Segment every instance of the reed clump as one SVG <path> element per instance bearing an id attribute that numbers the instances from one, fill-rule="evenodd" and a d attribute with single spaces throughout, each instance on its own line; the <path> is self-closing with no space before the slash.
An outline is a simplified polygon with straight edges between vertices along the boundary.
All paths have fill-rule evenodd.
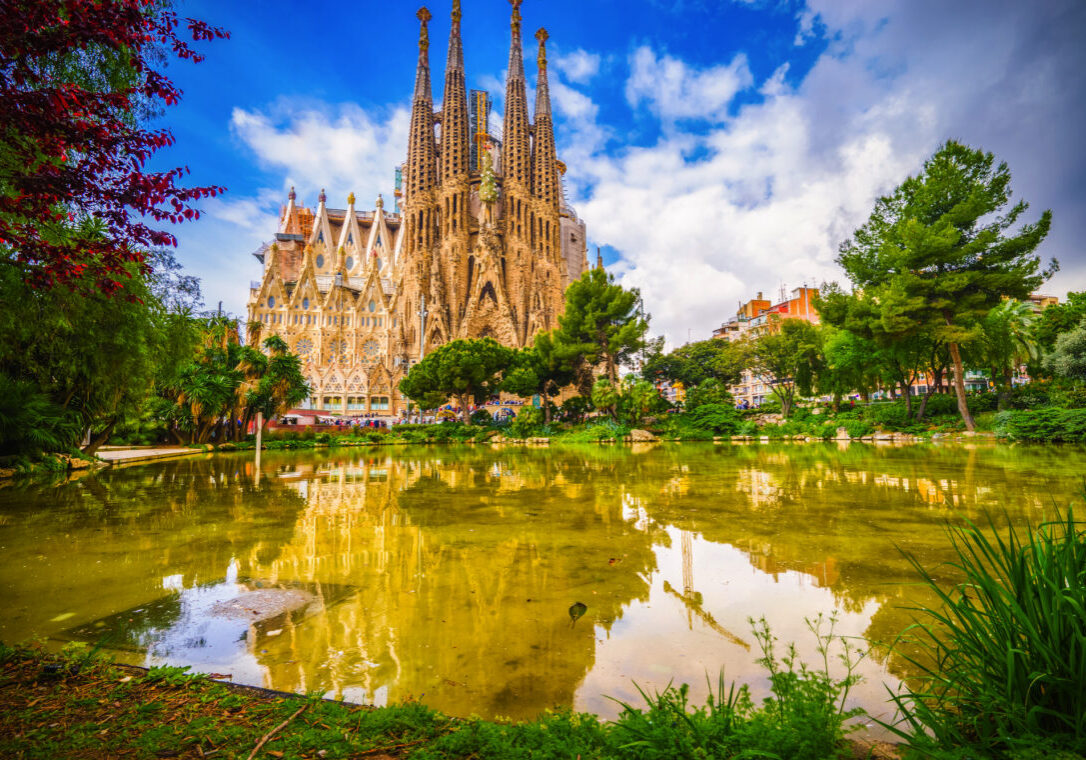
<path id="1" fill-rule="evenodd" d="M 971 522 L 947 529 L 957 557 L 950 566 L 962 579 L 950 586 L 939 583 L 913 556 L 906 555 L 938 603 L 913 609 L 919 614 L 903 635 L 912 647 L 906 658 L 919 675 L 909 680 L 905 692 L 894 696 L 901 720 L 889 727 L 922 756 L 947 758 L 966 757 L 1017 758 L 1051 757 L 1076 758 L 1086 751 L 1086 528 L 1075 519 L 1073 506 L 1035 527 L 999 531 L 990 516 L 985 529 Z"/>

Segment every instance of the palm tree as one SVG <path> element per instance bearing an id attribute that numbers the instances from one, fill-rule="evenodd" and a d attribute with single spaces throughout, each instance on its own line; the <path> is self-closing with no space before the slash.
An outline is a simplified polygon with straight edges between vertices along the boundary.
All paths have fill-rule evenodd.
<path id="1" fill-rule="evenodd" d="M 982 335 L 979 341 L 980 357 L 991 373 L 991 378 L 998 391 L 998 410 L 1004 410 L 1009 404 L 1014 373 L 1017 368 L 1039 358 L 1039 350 L 1034 331 L 1035 313 L 1031 304 L 1012 299 L 1003 301 L 989 312 L 981 325 Z"/>

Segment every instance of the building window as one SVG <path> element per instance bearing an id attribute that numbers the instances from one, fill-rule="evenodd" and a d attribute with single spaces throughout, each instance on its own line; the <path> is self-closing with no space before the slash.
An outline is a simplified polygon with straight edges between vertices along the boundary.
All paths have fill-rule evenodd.
<path id="1" fill-rule="evenodd" d="M 346 260 L 346 268 L 349 270 L 354 268 L 354 262 L 353 258 L 354 257 L 348 256 Z"/>
<path id="2" fill-rule="evenodd" d="M 390 408 L 388 396 L 375 396 L 371 398 L 370 409 L 376 411 L 388 410 Z"/>
<path id="3" fill-rule="evenodd" d="M 268 308 L 274 308 L 275 304 L 275 297 L 273 296 L 269 296 L 268 299 L 267 304 L 268 302 Z"/>
<path id="4" fill-rule="evenodd" d="M 309 307 L 309 300 L 306 296 L 306 298 L 303 298 L 302 304 L 302 308 L 304 309 L 308 309 Z"/>
<path id="5" fill-rule="evenodd" d="M 324 259 L 323 254 L 318 254 L 316 258 L 316 264 L 317 268 L 323 268 L 324 264 Z"/>
<path id="6" fill-rule="evenodd" d="M 376 305 L 375 301 L 371 299 L 368 304 L 368 309 L 372 314 L 376 309 Z"/>

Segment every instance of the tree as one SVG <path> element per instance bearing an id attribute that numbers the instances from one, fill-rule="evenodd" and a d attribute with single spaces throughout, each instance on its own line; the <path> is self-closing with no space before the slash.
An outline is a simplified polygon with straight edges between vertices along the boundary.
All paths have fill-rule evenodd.
<path id="1" fill-rule="evenodd" d="M 599 411 L 603 411 L 612 417 L 616 417 L 620 395 L 620 391 L 617 385 L 611 382 L 609 378 L 601 376 L 594 383 L 591 390 L 591 398 L 593 406 Z"/>
<path id="2" fill-rule="evenodd" d="M 1057 338 L 1060 334 L 1076 329 L 1086 315 L 1086 292 L 1069 292 L 1066 302 L 1049 306 L 1040 313 L 1035 325 L 1035 331 L 1037 342 L 1045 352 L 1053 349 Z"/>
<path id="3" fill-rule="evenodd" d="M 989 369 L 991 379 L 998 392 L 998 410 L 1005 410 L 1010 400 L 1013 374 L 1018 367 L 1040 357 L 1033 333 L 1035 315 L 1030 304 L 1012 299 L 1007 299 L 991 310 L 981 322 L 981 335 L 973 348 L 981 365 Z"/>
<path id="4" fill-rule="evenodd" d="M 1086 317 L 1084 317 L 1077 328 L 1061 333 L 1056 339 L 1054 349 L 1045 360 L 1045 365 L 1054 375 L 1086 383 Z"/>
<path id="5" fill-rule="evenodd" d="M 400 390 L 423 408 L 432 408 L 439 405 L 447 398 L 454 397 L 459 405 L 463 419 L 468 421 L 471 403 L 481 403 L 500 390 L 504 372 L 513 364 L 514 350 L 501 345 L 491 338 L 454 340 L 439 347 L 410 369 L 399 385 Z"/>
<path id="6" fill-rule="evenodd" d="M 817 387 L 820 392 L 831 395 L 834 412 L 838 411 L 842 397 L 854 391 L 859 392 L 865 399 L 877 385 L 879 377 L 878 349 L 873 340 L 847 330 L 825 325 L 818 331 L 824 360 L 817 378 Z"/>
<path id="7" fill-rule="evenodd" d="M 185 27 L 194 42 L 228 37 L 226 32 L 193 19 L 181 20 L 167 3 L 154 0 L 4 0 L 0 32 L 0 246 L 12 253 L 2 263 L 19 267 L 27 280 L 39 288 L 60 283 L 110 294 L 122 289 L 124 281 L 148 271 L 147 252 L 151 247 L 177 244 L 171 233 L 149 227 L 142 219 L 174 223 L 199 217 L 191 202 L 223 191 L 219 186 L 184 188 L 177 184 L 188 168 L 154 172 L 144 170 L 153 153 L 175 142 L 169 130 L 141 128 L 140 122 L 161 107 L 176 104 L 182 94 L 162 72 L 167 56 L 198 62 L 203 58 L 179 35 Z"/>
<path id="8" fill-rule="evenodd" d="M 577 383 L 583 395 L 589 393 L 593 380 L 592 368 L 602 364 L 604 374 L 612 385 L 617 385 L 619 367 L 626 363 L 644 347 L 648 321 L 639 308 L 640 293 L 636 288 L 628 290 L 615 283 L 612 275 L 596 267 L 586 272 L 577 280 L 570 284 L 566 291 L 564 312 L 559 318 L 559 327 L 554 332 L 554 350 L 559 360 L 576 367 Z"/>
<path id="9" fill-rule="evenodd" d="M 685 344 L 666 354 L 658 353 L 649 357 L 642 370 L 642 375 L 651 380 L 681 383 L 687 388 L 692 388 L 710 379 L 716 380 L 728 386 L 736 384 L 741 377 L 745 362 L 741 344 L 718 339 L 710 339 Z"/>
<path id="10" fill-rule="evenodd" d="M 576 377 L 575 368 L 570 356 L 564 354 L 558 350 L 554 338 L 554 331 L 537 333 L 533 346 L 514 352 L 510 367 L 505 372 L 501 390 L 525 397 L 537 394 L 542 397 L 544 419 L 548 424 L 551 420 L 551 408 L 553 404 L 548 400 L 560 394 L 563 388 L 570 385 Z"/>
<path id="11" fill-rule="evenodd" d="M 114 298 L 94 291 L 92 275 L 86 274 L 74 284 L 76 288 L 35 289 L 11 262 L 12 254 L 0 252 L 0 350 L 0 372 L 16 384 L 28 384 L 44 396 L 53 411 L 47 417 L 64 420 L 57 428 L 76 433 L 58 438 L 65 449 L 85 441 L 84 453 L 93 454 L 120 423 L 143 412 L 153 388 L 172 377 L 192 347 L 195 334 L 188 322 L 187 308 L 199 300 L 198 286 L 177 274 L 177 264 L 166 252 L 153 252 L 149 259 L 156 267 L 146 276 L 132 263 Z"/>
<path id="12" fill-rule="evenodd" d="M 783 319 L 776 326 L 780 328 L 749 341 L 748 352 L 751 370 L 763 378 L 781 404 L 783 417 L 787 418 L 791 415 L 797 390 L 803 395 L 810 395 L 820 359 L 818 335 L 815 327 L 806 321 L 797 319 Z"/>
<path id="13" fill-rule="evenodd" d="M 1013 229 L 1029 206 L 1023 200 L 1006 209 L 1011 197 L 1009 169 L 1004 162 L 995 166 L 994 156 L 950 140 L 926 162 L 920 175 L 906 179 L 892 194 L 879 199 L 868 221 L 841 245 L 838 260 L 857 289 L 895 295 L 901 317 L 915 321 L 929 338 L 946 343 L 950 354 L 959 409 L 968 430 L 976 429 L 966 402 L 961 345 L 977 337 L 979 321 L 1005 297 L 1023 299 L 1057 268 L 1054 261 L 1044 272 L 1034 251 L 1047 235 L 1051 222 L 1051 211 L 1045 211 L 1037 222 Z"/>

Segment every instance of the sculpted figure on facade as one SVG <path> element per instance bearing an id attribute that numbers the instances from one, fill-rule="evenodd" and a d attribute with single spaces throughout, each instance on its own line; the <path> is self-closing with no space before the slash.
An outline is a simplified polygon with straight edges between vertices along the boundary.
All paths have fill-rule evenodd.
<path id="1" fill-rule="evenodd" d="M 419 49 L 406 160 L 397 173 L 397 210 L 388 213 L 379 195 L 373 211 L 356 211 L 353 192 L 344 209 L 327 207 L 323 189 L 314 210 L 299 205 L 292 187 L 274 238 L 255 254 L 265 267 L 261 281 L 251 283 L 248 320 L 262 323 L 264 334 L 280 334 L 302 358 L 313 395 L 308 405 L 338 414 L 401 414 L 407 402 L 395 388 L 406 370 L 428 352 L 454 338 L 491 336 L 513 348 L 530 344 L 536 332 L 556 326 L 566 286 L 587 268 L 585 226 L 563 199 L 562 178 L 566 168 L 557 158 L 547 76 L 545 29 L 539 31 L 534 118 L 529 119 L 522 51 L 520 0 L 513 0 L 503 135 L 495 136 L 489 130 L 490 96 L 484 91 L 466 91 L 460 24 L 460 1 L 453 0 L 441 111 L 434 109 L 429 64 L 429 10 L 419 9 Z"/>

